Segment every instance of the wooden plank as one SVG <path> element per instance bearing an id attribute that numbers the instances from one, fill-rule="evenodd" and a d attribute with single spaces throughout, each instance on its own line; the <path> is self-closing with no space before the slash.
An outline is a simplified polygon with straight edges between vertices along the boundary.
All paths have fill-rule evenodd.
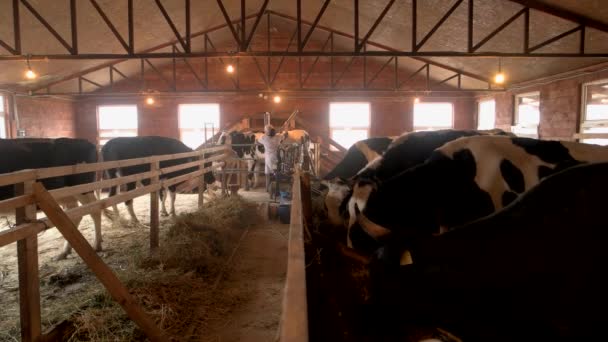
<path id="1" fill-rule="evenodd" d="M 280 342 L 307 342 L 309 338 L 308 335 L 308 315 L 306 295 L 306 283 L 305 258 L 303 236 L 303 224 L 301 194 L 300 183 L 300 173 L 295 172 L 292 193 L 291 219 L 288 246 L 288 263 L 283 302 L 283 308 L 281 320 Z"/>
<path id="2" fill-rule="evenodd" d="M 150 194 L 150 254 L 156 252 L 159 246 L 159 229 L 160 225 L 159 210 L 159 191 L 152 191 Z M 150 170 L 157 173 L 160 167 L 160 161 L 156 161 L 150 164 Z M 151 178 L 151 184 L 159 184 L 159 176 L 157 175 Z"/>
<path id="3" fill-rule="evenodd" d="M 126 288 L 112 271 L 95 252 L 84 237 L 78 230 L 68 215 L 62 211 L 59 205 L 41 183 L 38 182 L 33 185 L 34 194 L 40 207 L 55 225 L 62 234 L 112 296 L 115 301 L 122 306 L 127 314 L 144 332 L 151 341 L 169 341 L 167 337 L 154 323 L 150 318 L 133 299 Z"/>
<path id="4" fill-rule="evenodd" d="M 38 266 L 38 253 L 37 234 L 31 234 L 24 238 L 17 241 L 18 266 L 19 286 L 19 294 L 21 333 L 21 337 L 23 341 L 36 341 L 41 335 L 41 317 Z M 36 208 L 32 205 L 16 209 L 16 223 L 20 224 L 36 219 Z M 27 181 L 16 186 L 16 193 L 21 194 L 32 194 L 33 181 Z"/>
<path id="5" fill-rule="evenodd" d="M 34 198 L 30 195 L 23 195 L 19 196 L 4 200 L 0 201 L 0 212 L 3 212 L 15 210 L 17 208 L 25 206 L 34 203 Z"/>
<path id="6" fill-rule="evenodd" d="M 141 173 L 128 176 L 119 177 L 114 179 L 110 179 L 93 183 L 89 183 L 85 184 L 57 189 L 49 191 L 57 201 L 58 200 L 71 196 L 113 186 L 117 186 L 128 183 L 154 177 L 159 175 L 159 170 Z"/>
<path id="7" fill-rule="evenodd" d="M 312 216 L 313 212 L 312 210 L 311 187 L 310 174 L 306 172 L 301 172 L 301 194 L 302 212 L 304 227 L 303 227 L 306 239 L 311 239 L 310 230 L 312 227 Z"/>
<path id="8" fill-rule="evenodd" d="M 68 210 L 66 214 L 73 220 L 119 203 L 145 195 L 152 191 L 156 191 L 160 189 L 160 185 L 149 185 L 111 197 L 106 198 Z M 11 229 L 0 232 L 0 247 L 13 243 L 30 235 L 37 234 L 55 226 L 49 219 L 45 218 L 33 223 L 26 223 Z"/>
<path id="9" fill-rule="evenodd" d="M 0 186 L 10 185 L 15 184 L 34 179 L 36 174 L 35 170 L 23 170 L 11 173 L 7 173 L 0 176 Z"/>

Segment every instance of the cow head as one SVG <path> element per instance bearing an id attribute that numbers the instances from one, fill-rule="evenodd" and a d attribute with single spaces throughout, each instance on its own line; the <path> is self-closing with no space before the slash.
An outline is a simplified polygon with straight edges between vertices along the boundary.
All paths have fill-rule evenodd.
<path id="1" fill-rule="evenodd" d="M 348 181 L 340 178 L 336 178 L 332 180 L 323 180 L 322 185 L 326 186 L 328 190 L 325 200 L 325 205 L 327 212 L 329 222 L 335 226 L 346 227 L 346 224 L 347 204 L 352 192 L 352 189 Z"/>

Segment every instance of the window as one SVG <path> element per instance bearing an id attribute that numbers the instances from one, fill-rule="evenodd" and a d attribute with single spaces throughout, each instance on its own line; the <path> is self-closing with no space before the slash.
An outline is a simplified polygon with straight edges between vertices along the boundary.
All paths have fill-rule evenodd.
<path id="1" fill-rule="evenodd" d="M 608 145 L 608 79 L 594 82 L 583 84 L 583 105 L 581 119 L 580 134 L 577 135 L 581 142 L 602 145 Z"/>
<path id="2" fill-rule="evenodd" d="M 329 119 L 331 139 L 338 143 L 343 147 L 347 149 L 360 140 L 367 139 L 369 134 L 370 120 L 370 103 L 330 103 L 330 117 Z M 331 150 L 336 150 L 333 146 Z"/>
<path id="3" fill-rule="evenodd" d="M 0 97 L 0 138 L 5 138 L 7 137 L 6 124 L 6 118 L 5 107 L 4 98 L 1 94 Z"/>
<path id="4" fill-rule="evenodd" d="M 414 131 L 421 131 L 447 129 L 453 128 L 453 107 L 452 103 L 414 103 Z"/>
<path id="5" fill-rule="evenodd" d="M 538 127 L 540 120 L 540 92 L 532 92 L 534 93 L 520 94 L 515 97 L 515 124 L 512 128 L 512 132 L 518 136 L 538 138 Z"/>
<path id="6" fill-rule="evenodd" d="M 122 137 L 137 136 L 138 132 L 138 117 L 137 106 L 133 105 L 118 105 L 114 106 L 98 106 L 98 143 L 103 146 L 108 140 L 117 137 Z"/>
<path id="7" fill-rule="evenodd" d="M 486 130 L 495 128 L 495 100 L 485 100 L 478 103 L 478 112 L 477 129 L 482 130 Z"/>
<path id="8" fill-rule="evenodd" d="M 181 104 L 179 107 L 179 122 L 180 138 L 182 142 L 193 149 L 197 148 L 211 138 L 219 130 L 220 120 L 220 113 L 219 104 Z"/>

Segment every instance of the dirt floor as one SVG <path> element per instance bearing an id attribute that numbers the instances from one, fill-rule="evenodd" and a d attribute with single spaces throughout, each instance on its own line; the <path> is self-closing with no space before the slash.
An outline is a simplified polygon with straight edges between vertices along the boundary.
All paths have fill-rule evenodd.
<path id="1" fill-rule="evenodd" d="M 174 336 L 180 339 L 210 341 L 274 341 L 278 329 L 286 267 L 288 225 L 273 221 L 250 226 L 245 229 L 230 257 L 230 263 L 212 289 L 205 289 L 205 296 L 213 295 L 208 291 L 216 291 L 218 296 L 229 295 L 239 299 L 235 302 L 219 301 L 213 305 L 193 309 L 193 314 L 199 316 L 201 323 L 186 328 L 182 336 Z M 93 294 L 104 291 L 93 275 L 74 252 L 65 260 L 57 261 L 53 260 L 62 247 L 63 239 L 57 229 L 51 229 L 39 235 L 39 256 L 43 331 L 67 318 L 80 308 L 74 304 L 81 297 L 83 302 L 88 302 Z M 130 225 L 125 205 L 120 205 L 121 218 L 118 222 L 102 217 L 103 252 L 98 254 L 118 273 L 127 268 L 128 260 L 124 257 L 125 251 L 137 249 L 145 253 L 148 245 L 148 227 L 144 225 Z M 18 341 L 18 290 L 16 244 L 0 248 L 0 335 L 0 341 Z M 177 195 L 176 206 L 177 214 L 197 210 L 197 195 Z M 135 210 L 141 223 L 149 223 L 149 195 L 135 199 Z M 248 201 L 260 203 L 267 200 L 268 196 L 259 190 L 247 192 L 240 190 L 239 194 Z M 93 225 L 91 217 L 84 217 L 79 230 L 92 243 Z M 15 219 L 10 215 L 0 217 L 0 230 L 7 229 Z M 173 223 L 172 217 L 161 217 L 161 232 Z"/>

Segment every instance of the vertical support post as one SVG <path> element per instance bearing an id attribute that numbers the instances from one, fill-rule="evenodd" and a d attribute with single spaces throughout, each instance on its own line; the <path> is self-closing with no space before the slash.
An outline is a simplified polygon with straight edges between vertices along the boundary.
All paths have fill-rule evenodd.
<path id="1" fill-rule="evenodd" d="M 304 237 L 310 238 L 310 234 L 309 232 L 312 225 L 312 210 L 311 189 L 310 174 L 306 172 L 301 172 L 300 175 L 301 179 L 300 186 L 301 188 L 302 210 L 304 226 L 304 232 L 309 235 Z"/>
<path id="2" fill-rule="evenodd" d="M 270 12 L 268 12 L 267 17 L 267 51 L 270 51 L 271 34 L 270 25 L 271 25 Z M 267 58 L 267 78 L 269 82 L 268 83 L 267 87 L 270 87 L 271 63 L 271 58 L 269 55 Z"/>
<path id="3" fill-rule="evenodd" d="M 72 54 L 77 56 L 78 52 L 78 44 L 77 23 L 77 13 L 76 0 L 71 0 L 70 3 L 70 10 L 71 24 L 72 46 Z"/>
<path id="4" fill-rule="evenodd" d="M 159 217 L 159 191 L 154 191 L 150 193 L 150 253 L 153 254 L 158 249 L 159 245 L 159 224 L 160 226 Z M 160 168 L 160 162 L 156 159 L 150 163 L 150 170 L 153 172 L 159 172 Z M 159 176 L 158 174 L 150 178 L 150 184 L 158 184 L 160 180 L 159 181 Z"/>
<path id="5" fill-rule="evenodd" d="M 585 39 L 586 35 L 585 30 L 586 32 L 586 26 L 582 25 L 581 27 L 580 34 L 579 48 L 579 52 L 581 55 L 585 53 Z"/>
<path id="6" fill-rule="evenodd" d="M 417 0 L 412 0 L 412 35 L 411 40 L 412 48 L 412 52 L 416 52 L 417 50 Z"/>
<path id="7" fill-rule="evenodd" d="M 204 194 L 206 183 L 205 185 L 204 178 L 204 174 L 199 177 L 197 189 L 198 189 L 198 204 L 199 208 L 202 208 L 204 203 Z M 204 163 L 205 155 L 203 152 L 199 157 L 201 161 L 200 165 L 199 166 L 199 170 L 201 170 L 205 168 Z"/>
<path id="8" fill-rule="evenodd" d="M 469 0 L 468 13 L 468 51 L 469 53 L 473 52 L 473 27 L 474 7 L 474 0 Z"/>
<path id="9" fill-rule="evenodd" d="M 530 10 L 531 9 L 527 8 L 524 14 L 524 52 L 527 53 L 529 52 L 529 34 L 530 14 Z"/>
<path id="10" fill-rule="evenodd" d="M 190 0 L 185 0 L 185 5 L 186 35 L 186 45 L 188 49 L 188 53 L 192 52 L 191 51 L 191 16 L 190 11 L 191 7 Z"/>
<path id="11" fill-rule="evenodd" d="M 128 0 L 128 30 L 129 48 L 129 52 L 130 54 L 134 54 L 134 33 L 133 6 L 133 0 Z M 142 63 L 143 65 L 143 61 L 142 59 Z"/>
<path id="12" fill-rule="evenodd" d="M 359 52 L 359 0 L 354 0 L 354 50 L 355 52 Z"/>
<path id="13" fill-rule="evenodd" d="M 332 55 L 331 53 L 330 62 L 330 82 L 331 88 L 334 88 L 334 58 L 333 54 L 334 50 L 334 37 L 333 30 L 330 34 L 330 48 Z"/>
<path id="14" fill-rule="evenodd" d="M 110 86 L 110 90 L 113 91 L 114 87 L 114 83 L 113 74 L 114 69 L 113 66 L 110 66 L 109 69 Z"/>
<path id="15" fill-rule="evenodd" d="M 21 240 L 17 241 L 18 267 L 19 281 L 21 337 L 23 341 L 34 341 L 41 337 L 41 317 L 38 266 L 38 254 L 37 235 L 33 235 Z M 36 210 L 35 205 L 30 205 L 16 209 L 16 224 L 19 225 L 36 219 Z M 25 194 L 33 194 L 33 189 L 34 179 L 15 185 L 15 192 L 17 196 Z"/>
<path id="16" fill-rule="evenodd" d="M 399 86 L 399 75 L 398 56 L 395 56 L 394 63 L 394 86 L 395 90 L 398 90 Z"/>
<path id="17" fill-rule="evenodd" d="M 301 11 L 301 0 L 297 0 L 296 2 L 297 6 L 297 41 L 298 49 L 297 47 L 298 52 L 302 52 L 302 40 L 301 33 L 302 29 L 301 28 L 302 24 Z"/>
<path id="18" fill-rule="evenodd" d="M 13 20 L 14 40 L 14 44 L 17 54 L 21 54 L 21 37 L 20 26 L 19 5 L 19 0 L 13 0 Z"/>
<path id="19" fill-rule="evenodd" d="M 205 71 L 204 73 L 205 77 L 205 81 L 206 89 L 210 88 L 209 87 L 208 67 L 208 57 L 204 57 L 204 65 Z M 207 33 L 205 33 L 204 38 L 204 52 L 207 53 L 208 51 L 208 38 Z"/>
<path id="20" fill-rule="evenodd" d="M 245 52 L 247 47 L 246 30 L 246 0 L 241 0 L 241 37 L 240 41 L 241 45 L 240 51 Z"/>

